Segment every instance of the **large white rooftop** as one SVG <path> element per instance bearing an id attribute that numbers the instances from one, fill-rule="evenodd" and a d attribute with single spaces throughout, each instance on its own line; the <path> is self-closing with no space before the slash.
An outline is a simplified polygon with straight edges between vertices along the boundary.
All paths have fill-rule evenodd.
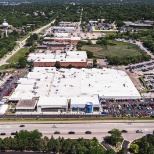
<path id="1" fill-rule="evenodd" d="M 55 61 L 64 62 L 86 62 L 87 60 L 87 56 L 86 51 L 69 51 L 66 53 L 33 53 L 29 54 L 27 61 L 29 62 L 33 61 L 34 62 L 57 62 Z"/>
<path id="2" fill-rule="evenodd" d="M 30 97 L 37 97 L 41 96 L 48 97 L 71 97 L 71 98 L 75 97 L 99 95 L 99 96 L 104 98 L 127 99 L 133 99 L 140 98 L 140 94 L 139 93 L 130 79 L 127 74 L 123 71 L 112 69 L 106 69 L 108 68 L 100 69 L 95 69 L 97 68 L 89 69 L 84 69 L 86 68 L 78 69 L 73 68 L 71 69 L 63 69 L 56 70 L 56 68 L 52 67 L 35 67 L 34 70 L 27 75 L 27 78 L 23 78 L 19 80 L 19 84 L 10 98 L 10 100 L 18 100 L 22 98 L 22 97 L 26 97 L 30 99 Z"/>

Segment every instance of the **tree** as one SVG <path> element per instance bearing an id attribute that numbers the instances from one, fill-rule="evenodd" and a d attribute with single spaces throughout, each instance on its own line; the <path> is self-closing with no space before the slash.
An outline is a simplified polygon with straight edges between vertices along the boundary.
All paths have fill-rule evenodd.
<path id="1" fill-rule="evenodd" d="M 37 40 L 38 38 L 38 36 L 35 32 L 32 36 L 34 40 Z"/>
<path id="2" fill-rule="evenodd" d="M 112 149 L 108 149 L 110 150 L 107 150 L 105 154 L 116 154 L 114 150 Z"/>
<path id="3" fill-rule="evenodd" d="M 123 139 L 121 131 L 120 131 L 117 129 L 112 129 L 110 132 L 111 136 L 106 137 L 105 140 L 106 142 L 114 146 L 117 146 L 118 143 L 122 143 Z"/>
<path id="4" fill-rule="evenodd" d="M 24 57 L 20 57 L 18 63 L 20 68 L 25 68 L 27 63 L 26 60 L 26 58 Z"/>
<path id="5" fill-rule="evenodd" d="M 69 69 L 71 69 L 73 67 L 70 63 L 67 67 Z"/>
<path id="6" fill-rule="evenodd" d="M 93 42 L 89 39 L 88 38 L 87 45 L 91 45 L 92 43 Z"/>
<path id="7" fill-rule="evenodd" d="M 69 153 L 72 154 L 76 154 L 77 153 L 76 149 L 74 145 L 73 144 Z"/>
<path id="8" fill-rule="evenodd" d="M 55 141 L 53 137 L 54 136 L 52 136 L 47 145 L 48 149 L 48 152 L 52 152 L 54 147 L 54 141 Z"/>
<path id="9" fill-rule="evenodd" d="M 118 153 L 119 154 L 126 154 L 126 149 L 122 148 Z"/>
<path id="10" fill-rule="evenodd" d="M 130 150 L 134 153 L 138 153 L 139 149 L 139 146 L 137 144 L 133 144 L 133 142 L 130 146 Z"/>
<path id="11" fill-rule="evenodd" d="M 59 61 L 56 61 L 54 67 L 57 67 L 55 68 L 60 69 L 61 67 L 61 65 Z"/>
<path id="12" fill-rule="evenodd" d="M 88 58 L 92 58 L 93 56 L 93 52 L 87 51 L 87 56 Z"/>
<path id="13" fill-rule="evenodd" d="M 97 66 L 97 59 L 93 59 L 93 67 L 96 68 Z"/>
<path id="14" fill-rule="evenodd" d="M 111 136 L 114 138 L 121 138 L 122 136 L 121 130 L 120 132 L 118 129 L 112 129 L 111 132 Z"/>

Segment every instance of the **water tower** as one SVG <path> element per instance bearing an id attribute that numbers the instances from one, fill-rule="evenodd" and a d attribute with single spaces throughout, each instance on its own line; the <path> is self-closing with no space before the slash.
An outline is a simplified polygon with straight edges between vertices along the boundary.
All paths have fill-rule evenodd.
<path id="1" fill-rule="evenodd" d="M 4 21 L 2 25 L 3 29 L 4 27 L 5 37 L 8 37 L 7 31 L 8 29 L 8 24 L 4 18 Z"/>

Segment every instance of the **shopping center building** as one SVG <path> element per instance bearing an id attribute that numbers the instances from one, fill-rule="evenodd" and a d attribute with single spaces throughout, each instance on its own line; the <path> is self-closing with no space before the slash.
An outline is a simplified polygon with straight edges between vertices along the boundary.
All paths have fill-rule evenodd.
<path id="1" fill-rule="evenodd" d="M 20 107 L 18 111 L 32 111 L 33 109 L 38 112 L 42 112 L 61 113 L 65 112 L 82 113 L 97 113 L 101 111 L 101 107 L 100 100 L 103 99 L 139 99 L 141 98 L 139 93 L 130 79 L 127 74 L 123 71 L 112 69 L 105 68 L 101 69 L 95 69 L 97 68 L 89 69 L 84 68 L 80 69 L 73 68 L 69 69 L 60 68 L 62 69 L 57 69 L 54 67 L 34 67 L 32 71 L 28 73 L 27 77 L 19 79 L 17 88 L 15 90 L 12 94 L 9 100 L 11 102 L 16 102 L 18 107 Z M 32 105 L 28 104 L 32 101 Z M 26 110 L 26 105 L 28 106 Z"/>

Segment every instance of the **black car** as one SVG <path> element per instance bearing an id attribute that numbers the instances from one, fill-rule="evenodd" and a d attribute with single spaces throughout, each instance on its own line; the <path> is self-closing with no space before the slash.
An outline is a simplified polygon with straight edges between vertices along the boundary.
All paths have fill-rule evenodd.
<path id="1" fill-rule="evenodd" d="M 129 131 L 125 130 L 120 131 L 123 133 L 127 133 Z"/>
<path id="2" fill-rule="evenodd" d="M 85 134 L 92 134 L 92 132 L 90 131 L 86 131 Z"/>
<path id="3" fill-rule="evenodd" d="M 25 125 L 21 125 L 18 127 L 25 127 Z"/>
<path id="4" fill-rule="evenodd" d="M 60 132 L 59 131 L 55 131 L 54 134 L 60 134 Z"/>
<path id="5" fill-rule="evenodd" d="M 0 135 L 6 135 L 6 133 L 0 133 Z"/>
<path id="6" fill-rule="evenodd" d="M 16 132 L 12 132 L 11 135 L 16 135 Z"/>
<path id="7" fill-rule="evenodd" d="M 75 132 L 74 131 L 70 131 L 70 132 L 67 133 L 69 134 L 75 134 Z"/>

